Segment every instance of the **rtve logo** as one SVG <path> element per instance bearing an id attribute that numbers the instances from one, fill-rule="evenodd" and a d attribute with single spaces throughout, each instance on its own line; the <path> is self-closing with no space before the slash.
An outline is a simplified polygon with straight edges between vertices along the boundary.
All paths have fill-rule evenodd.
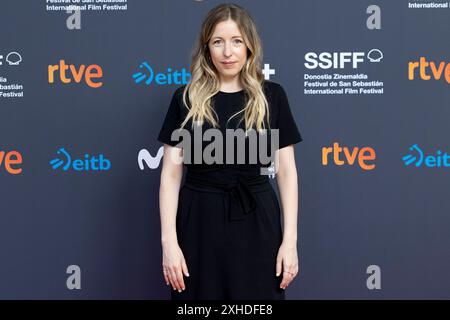
<path id="1" fill-rule="evenodd" d="M 102 86 L 103 82 L 94 79 L 101 79 L 103 75 L 103 71 L 101 67 L 95 64 L 86 67 L 83 63 L 79 68 L 71 64 L 67 65 L 64 60 L 60 60 L 58 65 L 48 65 L 48 83 L 53 84 L 55 80 L 55 72 L 58 71 L 57 75 L 62 83 L 67 84 L 72 82 L 72 80 L 77 83 L 79 83 L 84 80 L 85 83 L 90 87 L 94 88 L 98 88 Z"/>
<path id="2" fill-rule="evenodd" d="M 22 173 L 22 167 L 21 169 L 22 161 L 22 156 L 20 152 L 16 151 L 10 151 L 6 152 L 4 151 L 0 151 L 0 171 L 1 171 L 3 167 L 5 169 L 7 173 L 15 175 L 18 174 Z"/>
<path id="3" fill-rule="evenodd" d="M 358 68 L 358 64 L 365 62 L 365 56 L 371 62 L 380 62 L 383 58 L 382 52 L 378 49 L 372 49 L 367 53 L 367 57 L 365 52 L 323 52 L 319 53 L 313 52 L 309 52 L 305 54 L 305 61 L 304 66 L 308 69 L 318 69 L 316 68 L 325 69 L 343 69 L 347 67 L 350 63 L 353 69 Z"/>
<path id="4" fill-rule="evenodd" d="M 419 62 L 415 61 L 408 62 L 408 80 L 414 80 L 416 75 L 416 69 L 418 72 L 418 77 L 424 80 L 429 80 L 432 78 L 435 80 L 439 80 L 443 77 L 449 85 L 450 83 L 450 62 L 446 62 L 442 61 L 438 64 L 433 61 L 427 61 L 425 57 L 420 57 Z M 431 73 L 427 73 L 428 70 Z"/>
<path id="5" fill-rule="evenodd" d="M 351 152 L 350 149 L 346 147 L 340 147 L 339 143 L 335 142 L 332 147 L 322 147 L 322 163 L 325 167 L 328 165 L 329 161 L 339 166 L 347 164 L 353 166 L 357 159 L 357 163 L 363 170 L 372 170 L 376 167 L 374 163 L 367 163 L 367 161 L 374 161 L 376 158 L 376 154 L 374 149 L 370 147 L 361 147 L 363 148 L 354 147 Z M 343 158 L 341 156 L 343 152 Z"/>

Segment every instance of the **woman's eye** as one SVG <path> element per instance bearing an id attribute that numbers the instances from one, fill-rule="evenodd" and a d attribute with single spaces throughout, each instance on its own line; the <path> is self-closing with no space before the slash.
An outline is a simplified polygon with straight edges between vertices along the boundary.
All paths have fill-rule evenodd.
<path id="1" fill-rule="evenodd" d="M 216 45 L 222 42 L 222 40 L 216 40 L 212 43 L 215 45 Z M 242 43 L 242 40 L 237 39 L 233 41 L 235 41 L 235 43 L 240 44 Z"/>

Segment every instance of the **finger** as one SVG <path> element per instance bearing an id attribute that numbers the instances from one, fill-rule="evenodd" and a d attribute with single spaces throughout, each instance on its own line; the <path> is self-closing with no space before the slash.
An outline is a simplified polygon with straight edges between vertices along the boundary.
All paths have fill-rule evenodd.
<path id="1" fill-rule="evenodd" d="M 295 265 L 293 264 L 287 264 L 284 260 L 283 262 L 283 266 L 282 271 L 283 269 L 283 275 L 287 274 L 293 277 L 293 276 L 295 273 Z"/>
<path id="2" fill-rule="evenodd" d="M 189 277 L 189 273 L 188 270 L 187 265 L 184 258 L 183 257 L 182 264 L 182 268 L 183 272 L 186 277 Z"/>
<path id="3" fill-rule="evenodd" d="M 182 286 L 180 281 L 179 279 L 180 267 L 174 267 L 173 269 L 174 275 L 174 279 L 176 290 L 181 291 Z"/>
<path id="4" fill-rule="evenodd" d="M 172 288 L 173 286 L 173 290 L 177 290 L 177 287 L 176 274 L 173 267 L 171 267 L 169 268 L 169 272 Z"/>
<path id="5" fill-rule="evenodd" d="M 167 285 L 171 284 L 170 283 L 167 271 L 164 267 L 163 271 L 164 279 Z"/>
<path id="6" fill-rule="evenodd" d="M 283 273 L 283 277 L 282 281 L 280 285 L 281 288 L 285 289 L 285 288 L 290 282 L 291 280 L 292 282 L 292 275 L 289 273 L 285 271 Z"/>
<path id="7" fill-rule="evenodd" d="M 286 285 L 287 281 L 287 277 L 290 276 L 285 272 L 283 272 L 283 275 L 282 280 L 280 284 L 280 288 L 284 289 Z"/>
<path id="8" fill-rule="evenodd" d="M 290 265 L 292 266 L 289 266 L 286 268 L 284 270 L 291 274 L 293 276 L 295 276 L 296 272 L 296 266 L 294 265 Z"/>
<path id="9" fill-rule="evenodd" d="M 177 271 L 177 278 L 179 285 L 180 290 L 184 290 L 185 288 L 184 280 L 182 271 L 182 267 L 178 267 L 176 273 Z"/>
<path id="10" fill-rule="evenodd" d="M 292 277 L 291 279 L 287 281 L 284 287 L 285 290 L 288 286 L 289 286 L 292 281 Z"/>
<path id="11" fill-rule="evenodd" d="M 276 276 L 279 276 L 282 270 L 282 260 L 278 258 L 277 257 L 276 266 Z"/>
<path id="12" fill-rule="evenodd" d="M 286 289 L 286 288 L 290 283 L 292 281 L 292 277 L 290 275 L 286 276 L 286 277 L 281 285 L 282 288 L 285 289 Z"/>
<path id="13" fill-rule="evenodd" d="M 289 274 L 287 282 L 285 285 L 286 288 L 293 280 L 296 277 L 297 273 L 297 268 L 296 266 L 292 266 L 286 269 L 287 273 Z"/>
<path id="14" fill-rule="evenodd" d="M 167 274 L 169 279 L 170 285 L 173 289 L 174 291 L 175 289 L 175 285 L 172 274 L 171 274 L 170 270 L 167 270 Z"/>
<path id="15" fill-rule="evenodd" d="M 295 273 L 291 272 L 288 274 L 288 278 L 286 286 L 290 284 L 293 280 L 295 276 Z"/>
<path id="16" fill-rule="evenodd" d="M 282 264 L 282 277 L 283 275 L 280 285 L 281 288 L 285 289 L 288 279 L 289 275 L 285 261 L 283 259 Z"/>

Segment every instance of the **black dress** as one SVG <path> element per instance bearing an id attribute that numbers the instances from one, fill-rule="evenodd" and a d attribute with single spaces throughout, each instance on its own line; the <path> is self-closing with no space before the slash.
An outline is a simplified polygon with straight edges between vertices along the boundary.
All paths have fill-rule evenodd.
<path id="1" fill-rule="evenodd" d="M 267 167 L 271 164 L 250 163 L 248 153 L 243 164 L 216 163 L 210 164 L 193 164 L 193 157 L 190 164 L 186 164 L 186 175 L 179 192 L 176 225 L 178 241 L 187 263 L 190 277 L 184 277 L 186 289 L 180 293 L 171 288 L 172 300 L 188 299 L 285 299 L 284 290 L 279 287 L 283 275 L 276 277 L 276 257 L 282 241 L 281 212 L 277 196 L 269 181 L 269 176 L 260 174 L 261 167 Z M 271 129 L 279 129 L 279 149 L 303 141 L 292 115 L 286 94 L 281 85 L 271 81 L 264 81 L 264 89 L 269 105 Z M 244 90 L 232 93 L 220 92 L 213 97 L 212 106 L 219 118 L 220 129 L 223 133 L 225 128 L 244 128 L 244 122 L 239 122 L 242 113 L 227 122 L 230 117 L 244 107 L 246 96 Z M 183 85 L 175 91 L 158 137 L 158 141 L 174 146 L 180 141 L 171 141 L 172 131 L 179 128 L 188 111 L 183 105 L 182 98 Z M 202 131 L 212 127 L 206 121 Z M 184 128 L 191 130 L 191 121 Z M 209 142 L 202 142 L 204 148 Z"/>

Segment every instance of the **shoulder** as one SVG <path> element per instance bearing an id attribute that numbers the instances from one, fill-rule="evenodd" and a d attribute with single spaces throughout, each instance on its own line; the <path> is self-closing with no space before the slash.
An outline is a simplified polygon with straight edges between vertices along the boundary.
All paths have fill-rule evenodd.
<path id="1" fill-rule="evenodd" d="M 174 109 L 176 107 L 179 111 L 181 108 L 179 107 L 183 105 L 183 93 L 186 86 L 187 85 L 181 85 L 173 90 L 171 96 L 172 94 L 171 101 L 171 106 L 172 104 Z"/>
<path id="2" fill-rule="evenodd" d="M 277 115 L 279 111 L 283 106 L 281 106 L 285 103 L 286 95 L 285 91 L 280 83 L 274 82 L 275 81 L 264 80 L 264 91 L 266 96 L 267 102 L 268 100 L 270 111 L 275 115 Z"/>
<path id="3" fill-rule="evenodd" d="M 277 82 L 272 81 L 268 80 L 264 80 L 264 89 L 266 93 L 267 94 L 271 95 L 275 95 L 279 93 L 279 92 L 283 90 L 282 85 Z"/>
<path id="4" fill-rule="evenodd" d="M 283 87 L 280 83 L 268 80 L 264 80 L 264 91 L 269 104 L 272 105 L 271 109 L 276 109 L 272 111 L 276 111 L 279 107 L 279 104 L 282 103 L 286 96 L 286 93 Z"/>
<path id="5" fill-rule="evenodd" d="M 174 90 L 173 95 L 174 96 L 178 97 L 176 98 L 182 97 L 184 90 L 186 86 L 187 85 L 182 85 L 178 87 Z"/>
<path id="6" fill-rule="evenodd" d="M 181 92 L 182 93 L 186 87 L 188 85 L 185 84 L 180 86 L 176 89 L 177 92 Z"/>

